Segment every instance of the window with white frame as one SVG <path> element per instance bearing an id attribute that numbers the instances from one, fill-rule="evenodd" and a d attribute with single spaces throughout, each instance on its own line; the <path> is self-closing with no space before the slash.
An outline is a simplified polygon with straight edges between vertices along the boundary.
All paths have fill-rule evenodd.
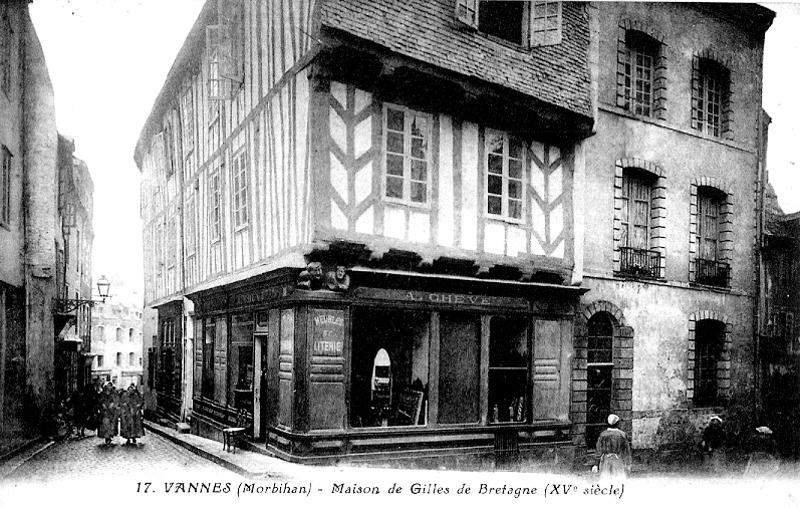
<path id="1" fill-rule="evenodd" d="M 194 129 L 195 125 L 194 108 L 194 96 L 192 87 L 188 86 L 184 91 L 181 98 L 180 113 L 181 117 L 182 139 L 183 156 L 187 158 L 194 148 Z"/>
<path id="2" fill-rule="evenodd" d="M 12 155 L 7 148 L 3 145 L 0 155 L 2 158 L 0 165 L 0 225 L 8 226 L 10 221 L 11 209 L 11 187 Z"/>
<path id="3" fill-rule="evenodd" d="M 526 47 L 556 44 L 561 42 L 562 34 L 562 2 L 541 0 L 531 1 L 509 0 L 456 0 L 456 18 L 462 23 L 482 33 Z"/>
<path id="4" fill-rule="evenodd" d="M 194 191 L 190 191 L 187 199 L 185 211 L 186 215 L 185 220 L 185 241 L 186 255 L 190 256 L 194 254 L 196 250 L 196 200 Z"/>
<path id="5" fill-rule="evenodd" d="M 384 195 L 387 200 L 416 205 L 427 205 L 429 200 L 430 164 L 429 147 L 430 143 L 431 121 L 430 116 L 398 106 L 385 106 L 384 136 L 385 140 L 384 164 L 385 170 Z"/>
<path id="6" fill-rule="evenodd" d="M 209 174 L 209 189 L 208 222 L 209 220 L 208 228 L 211 241 L 216 241 L 220 239 L 221 235 L 221 186 L 220 171 L 217 167 L 213 172 Z"/>
<path id="7" fill-rule="evenodd" d="M 248 185 L 248 159 L 246 149 L 242 149 L 233 157 L 232 164 L 233 190 L 233 205 L 234 225 L 236 229 L 246 226 L 249 220 L 248 211 L 248 197 L 247 193 Z"/>
<path id="8" fill-rule="evenodd" d="M 519 139 L 502 132 L 494 131 L 486 131 L 486 212 L 489 217 L 496 217 L 515 222 L 523 222 L 524 176 L 524 157 L 525 147 L 523 142 Z"/>

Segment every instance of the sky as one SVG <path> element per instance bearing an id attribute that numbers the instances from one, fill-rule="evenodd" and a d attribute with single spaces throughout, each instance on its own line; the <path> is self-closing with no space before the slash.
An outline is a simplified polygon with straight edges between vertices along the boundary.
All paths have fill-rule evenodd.
<path id="1" fill-rule="evenodd" d="M 202 7 L 204 0 L 36 0 L 29 6 L 35 27 L 43 47 L 55 93 L 57 125 L 60 133 L 75 139 L 77 156 L 87 163 L 95 185 L 94 214 L 93 279 L 105 275 L 114 283 L 111 292 L 125 302 L 142 304 L 142 263 L 141 222 L 139 218 L 139 185 L 141 176 L 133 160 L 135 143 L 174 59 Z M 768 158 L 770 180 L 777 191 L 779 203 L 786 213 L 800 211 L 800 130 L 797 120 L 800 115 L 800 95 L 797 91 L 800 56 L 800 3 L 763 3 L 778 14 L 767 34 L 764 65 L 764 107 L 773 119 L 770 131 Z"/>

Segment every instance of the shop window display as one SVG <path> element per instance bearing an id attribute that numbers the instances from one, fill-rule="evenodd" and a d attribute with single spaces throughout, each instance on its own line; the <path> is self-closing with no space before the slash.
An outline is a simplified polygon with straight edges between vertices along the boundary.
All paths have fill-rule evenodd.
<path id="1" fill-rule="evenodd" d="M 489 374 L 489 409 L 488 420 L 492 423 L 514 423 L 527 421 L 527 401 L 526 393 L 528 384 L 528 366 L 529 360 L 527 326 L 523 318 L 492 317 L 490 323 Z"/>
<path id="2" fill-rule="evenodd" d="M 353 323 L 352 372 L 350 423 L 354 427 L 407 426 L 423 425 L 427 423 L 427 397 L 429 362 L 430 324 L 430 313 L 422 312 L 364 309 L 354 310 Z"/>
<path id="3" fill-rule="evenodd" d="M 253 392 L 253 322 L 251 313 L 244 315 L 233 315 L 231 321 L 231 341 L 229 370 L 231 375 L 229 383 L 230 387 L 229 400 L 233 400 L 235 408 L 240 408 L 252 410 Z"/>

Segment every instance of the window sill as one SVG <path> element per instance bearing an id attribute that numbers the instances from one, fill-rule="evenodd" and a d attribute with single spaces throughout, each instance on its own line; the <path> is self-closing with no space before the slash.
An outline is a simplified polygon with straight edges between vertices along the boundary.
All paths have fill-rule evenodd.
<path id="1" fill-rule="evenodd" d="M 527 223 L 523 220 L 519 220 L 511 218 L 498 216 L 489 214 L 484 214 L 484 219 L 493 221 L 505 223 L 510 225 L 521 226 L 525 226 Z"/>
<path id="2" fill-rule="evenodd" d="M 430 203 L 418 203 L 386 197 L 383 197 L 382 200 L 385 204 L 400 207 L 405 207 L 419 210 L 424 211 L 430 211 L 432 207 Z"/>
<path id="3" fill-rule="evenodd" d="M 729 286 L 724 286 L 705 284 L 697 282 L 690 282 L 689 286 L 696 288 L 706 290 L 711 290 L 716 292 L 725 293 L 730 293 L 734 290 Z"/>
<path id="4" fill-rule="evenodd" d="M 627 280 L 636 281 L 647 283 L 655 283 L 664 284 L 668 281 L 663 277 L 656 277 L 644 275 L 639 275 L 630 273 L 620 272 L 614 272 L 613 276 L 615 278 Z"/>

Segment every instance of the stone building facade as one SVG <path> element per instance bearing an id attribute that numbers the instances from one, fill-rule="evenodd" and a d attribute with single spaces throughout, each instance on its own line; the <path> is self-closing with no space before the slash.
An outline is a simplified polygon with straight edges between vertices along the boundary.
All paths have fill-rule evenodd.
<path id="1" fill-rule="evenodd" d="M 608 412 L 618 412 L 638 449 L 689 442 L 706 418 L 753 392 L 752 322 L 759 173 L 755 123 L 760 113 L 762 39 L 773 14 L 763 7 L 559 2 L 488 2 L 476 0 L 307 2 L 214 0 L 207 2 L 176 60 L 137 142 L 135 159 L 142 172 L 146 306 L 158 310 L 158 330 L 150 359 L 166 383 L 155 386 L 160 412 L 191 421 L 194 432 L 219 439 L 224 427 L 246 423 L 251 439 L 278 456 L 296 461 L 437 459 L 460 463 L 516 457 L 560 463 L 580 461 L 590 450 Z"/>
<path id="2" fill-rule="evenodd" d="M 18 434 L 52 430 L 57 397 L 76 387 L 84 360 L 80 355 L 80 343 L 86 336 L 86 314 L 65 307 L 58 302 L 66 297 L 73 299 L 88 297 L 91 245 L 91 202 L 92 184 L 84 165 L 72 157 L 73 144 L 66 138 L 59 138 L 56 128 L 53 91 L 43 53 L 28 12 L 28 2 L 9 0 L 0 5 L 0 103 L 0 206 L 0 261 L 0 415 L 3 441 L 13 442 Z M 67 222 L 68 216 L 79 222 Z"/>
<path id="3" fill-rule="evenodd" d="M 95 304 L 92 316 L 92 340 L 91 353 L 92 357 L 91 374 L 92 379 L 99 379 L 102 383 L 110 382 L 118 389 L 125 389 L 132 384 L 143 386 L 143 336 L 142 329 L 143 317 L 141 308 L 120 303 L 105 302 Z"/>

